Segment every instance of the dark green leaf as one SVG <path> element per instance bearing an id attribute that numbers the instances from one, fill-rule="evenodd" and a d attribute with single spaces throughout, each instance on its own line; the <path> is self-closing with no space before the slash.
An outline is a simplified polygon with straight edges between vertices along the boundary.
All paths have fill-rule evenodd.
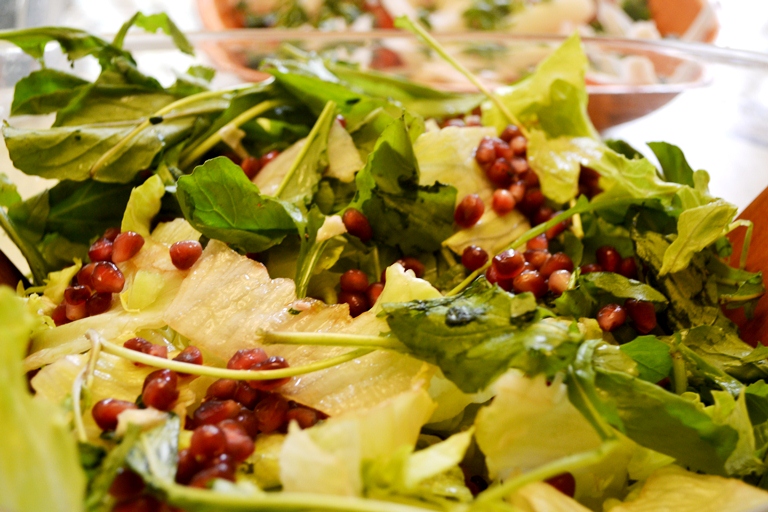
<path id="1" fill-rule="evenodd" d="M 20 202 L 21 198 L 17 190 L 17 188 L 4 173 L 0 173 L 0 207 L 9 207 L 16 203 Z"/>
<path id="2" fill-rule="evenodd" d="M 615 152 L 620 154 L 629 159 L 644 158 L 642 154 L 627 142 L 623 140 L 619 139 L 608 139 L 604 141 L 607 146 Z"/>
<path id="3" fill-rule="evenodd" d="M 172 38 L 174 43 L 179 50 L 190 55 L 194 55 L 194 48 L 183 33 L 165 13 L 158 13 L 149 15 L 145 15 L 138 11 L 134 16 L 124 23 L 114 38 L 113 45 L 122 49 L 124 39 L 129 29 L 133 26 L 135 26 L 151 33 L 155 33 L 159 30 Z"/>
<path id="4" fill-rule="evenodd" d="M 637 338 L 631 342 L 620 346 L 620 350 L 632 358 L 636 362 L 640 378 L 651 383 L 657 383 L 669 375 L 672 368 L 672 358 L 670 354 L 670 347 L 666 344 L 660 341 L 654 336 L 643 336 Z"/>
<path id="5" fill-rule="evenodd" d="M 86 125 L 101 123 L 115 123 L 121 121 L 133 121 L 142 120 L 175 100 L 174 96 L 164 92 L 130 84 L 106 84 L 98 83 L 80 88 L 80 94 L 64 107 L 58 110 L 54 127 Z M 131 128 L 136 125 L 128 124 Z"/>
<path id="6" fill-rule="evenodd" d="M 46 44 L 55 41 L 60 44 L 62 50 L 71 62 L 90 55 L 94 55 L 100 58 L 104 56 L 128 55 L 105 41 L 82 30 L 62 27 L 36 27 L 11 31 L 0 32 L 0 40 L 11 42 L 35 59 L 42 61 Z"/>
<path id="7" fill-rule="evenodd" d="M 748 410 L 751 422 L 755 425 L 759 425 L 768 422 L 768 385 L 763 379 L 746 387 L 744 391 Z"/>
<path id="8" fill-rule="evenodd" d="M 661 165 L 664 176 L 667 181 L 689 186 L 694 188 L 694 172 L 687 162 L 681 149 L 674 145 L 663 142 L 649 142 L 647 144 L 654 153 Z"/>
<path id="9" fill-rule="evenodd" d="M 728 309 L 733 309 L 744 306 L 748 319 L 759 301 L 765 293 L 765 286 L 761 272 L 754 273 L 731 267 L 718 258 L 710 258 L 706 268 L 714 275 L 720 303 L 725 304 Z"/>
<path id="10" fill-rule="evenodd" d="M 574 288 L 566 291 L 559 298 L 555 300 L 555 304 L 560 314 L 578 317 L 593 317 L 599 309 L 608 304 L 618 304 L 623 305 L 626 299 L 634 299 L 653 303 L 657 311 L 663 310 L 667 303 L 667 298 L 652 287 L 642 283 L 611 272 L 593 272 L 578 277 Z"/>
<path id="11" fill-rule="evenodd" d="M 317 243 L 317 237 L 318 231 L 322 226 L 326 217 L 314 205 L 307 215 L 307 222 L 299 227 L 299 233 L 301 241 L 297 264 L 295 280 L 297 297 L 301 298 L 305 297 L 308 286 L 316 265 L 330 239 Z"/>
<path id="12" fill-rule="evenodd" d="M 100 446 L 95 445 L 93 444 L 80 442 L 78 444 L 78 448 L 80 456 L 80 463 L 86 475 L 89 485 L 99 470 L 102 462 L 106 454 L 106 450 Z"/>
<path id="13" fill-rule="evenodd" d="M 119 445 L 111 450 L 101 463 L 99 468 L 93 479 L 90 480 L 88 487 L 84 505 L 87 512 L 106 512 L 112 504 L 106 501 L 109 491 L 111 485 L 117 475 L 119 469 L 125 465 L 127 455 L 134 447 L 141 433 L 141 428 L 135 425 L 130 425 Z"/>
<path id="14" fill-rule="evenodd" d="M 73 75 L 56 70 L 46 68 L 34 72 L 17 82 L 14 91 L 14 97 L 11 109 L 11 115 L 36 115 L 54 112 L 66 106 L 72 99 L 78 95 L 83 87 L 89 84 L 89 82 Z"/>
<path id="15" fill-rule="evenodd" d="M 246 252 L 260 252 L 281 242 L 287 235 L 297 233 L 297 223 L 304 222 L 300 211 L 288 203 L 261 195 L 257 187 L 248 180 L 241 168 L 225 157 L 217 157 L 197 167 L 191 175 L 181 177 L 178 182 L 177 198 L 185 217 L 191 225 L 209 238 L 220 240 Z"/>
<path id="16" fill-rule="evenodd" d="M 712 326 L 700 326 L 692 329 L 680 332 L 682 343 L 691 350 L 714 366 L 728 374 L 746 383 L 768 378 L 768 363 L 765 352 L 759 349 L 755 349 L 740 339 L 734 331 Z"/>

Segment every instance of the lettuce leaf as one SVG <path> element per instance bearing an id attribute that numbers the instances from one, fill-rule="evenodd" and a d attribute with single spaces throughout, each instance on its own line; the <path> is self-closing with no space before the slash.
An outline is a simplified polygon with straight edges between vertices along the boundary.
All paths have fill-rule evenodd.
<path id="1" fill-rule="evenodd" d="M 161 200 L 165 193 L 165 188 L 161 178 L 157 175 L 153 175 L 142 184 L 131 191 L 131 194 L 124 212 L 121 227 L 121 232 L 132 231 L 140 234 L 145 237 L 150 236 L 151 221 L 161 209 Z"/>

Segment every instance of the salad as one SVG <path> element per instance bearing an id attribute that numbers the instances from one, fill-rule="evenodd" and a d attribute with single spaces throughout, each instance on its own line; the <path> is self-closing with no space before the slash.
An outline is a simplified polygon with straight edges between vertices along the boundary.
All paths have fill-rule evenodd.
<path id="1" fill-rule="evenodd" d="M 52 128 L 24 129 L 7 120 L 2 134 L 14 165 L 26 174 L 59 180 L 50 190 L 23 200 L 9 179 L 0 180 L 0 223 L 30 263 L 29 282 L 0 291 L 0 509 L 11 511 L 206 511 L 289 510 L 417 512 L 640 510 L 740 511 L 768 503 L 765 456 L 768 449 L 768 349 L 745 344 L 725 311 L 739 308 L 749 314 L 765 291 L 761 275 L 744 270 L 749 235 L 740 261 L 730 262 L 729 232 L 752 225 L 735 219 L 736 207 L 709 194 L 707 172 L 690 168 L 680 148 L 661 142 L 648 143 L 661 169 L 625 142 L 601 140 L 586 114 L 585 55 L 575 34 L 522 81 L 490 92 L 437 44 L 422 27 L 406 18 L 396 20 L 480 87 L 478 95 L 439 91 L 389 75 L 310 55 L 265 61 L 271 80 L 218 90 L 208 87 L 214 71 L 195 65 L 168 87 L 141 72 L 122 44 L 130 27 L 169 34 L 183 53 L 193 48 L 165 14 L 136 14 L 110 42 L 78 30 L 47 27 L 0 33 L 42 64 L 46 44 L 55 40 L 71 61 L 94 56 L 102 70 L 94 82 L 45 66 L 17 82 L 12 115 L 55 115 Z"/>

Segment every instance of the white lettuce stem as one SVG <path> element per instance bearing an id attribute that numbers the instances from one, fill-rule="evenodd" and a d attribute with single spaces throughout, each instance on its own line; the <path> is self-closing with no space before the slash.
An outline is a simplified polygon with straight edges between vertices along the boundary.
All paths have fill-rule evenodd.
<path id="1" fill-rule="evenodd" d="M 348 346 L 395 350 L 397 351 L 408 352 L 407 347 L 394 338 L 350 334 L 332 333 L 290 332 L 266 332 L 264 335 L 264 342 L 271 344 L 310 345 L 333 346 Z"/>

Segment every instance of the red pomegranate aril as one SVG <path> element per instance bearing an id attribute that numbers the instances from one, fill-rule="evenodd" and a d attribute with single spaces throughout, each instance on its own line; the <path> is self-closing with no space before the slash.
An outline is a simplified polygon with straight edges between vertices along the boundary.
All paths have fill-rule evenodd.
<path id="1" fill-rule="evenodd" d="M 365 293 L 359 293 L 342 291 L 339 294 L 337 299 L 339 304 L 348 304 L 350 316 L 354 318 L 367 311 L 370 309 L 367 297 Z"/>
<path id="2" fill-rule="evenodd" d="M 251 438 L 255 438 L 258 433 L 258 424 L 254 415 L 253 411 L 247 409 L 243 409 L 234 419 L 246 432 Z"/>
<path id="3" fill-rule="evenodd" d="M 634 257 L 630 256 L 622 260 L 618 270 L 618 273 L 627 278 L 632 279 L 637 279 L 638 275 L 638 269 L 636 261 Z"/>
<path id="4" fill-rule="evenodd" d="M 121 501 L 135 496 L 141 494 L 145 487 L 143 479 L 136 473 L 126 467 L 118 468 L 117 473 L 109 489 L 109 494 L 117 500 Z"/>
<path id="5" fill-rule="evenodd" d="M 554 272 L 558 270 L 566 270 L 570 272 L 573 271 L 574 266 L 570 257 L 564 253 L 560 252 L 554 254 L 544 262 L 540 269 L 540 273 L 544 278 L 548 278 Z"/>
<path id="6" fill-rule="evenodd" d="M 177 468 L 175 477 L 175 481 L 180 484 L 188 484 L 194 475 L 202 469 L 201 466 L 192 454 L 189 448 L 185 448 L 179 452 Z"/>
<path id="7" fill-rule="evenodd" d="M 503 159 L 508 161 L 515 155 L 509 144 L 504 141 L 500 139 L 496 139 L 494 142 L 495 155 L 497 159 Z"/>
<path id="8" fill-rule="evenodd" d="M 569 221 L 563 221 L 556 224 L 551 227 L 545 232 L 545 236 L 549 239 L 554 239 L 566 230 L 569 223 Z M 555 216 L 556 215 L 562 212 L 556 212 Z"/>
<path id="9" fill-rule="evenodd" d="M 517 293 L 531 292 L 536 298 L 541 298 L 547 293 L 547 283 L 544 277 L 539 272 L 527 270 L 523 272 L 513 280 L 513 290 Z"/>
<path id="10" fill-rule="evenodd" d="M 211 400 L 203 403 L 197 408 L 193 414 L 192 418 L 194 426 L 211 425 L 216 424 L 227 419 L 232 419 L 238 416 L 241 412 L 242 408 L 240 404 L 233 400 L 229 399 L 224 401 L 216 400 Z"/>
<path id="11" fill-rule="evenodd" d="M 533 224 L 536 225 L 544 223 L 551 219 L 554 214 L 554 210 L 547 206 L 542 206 L 533 214 L 532 221 Z"/>
<path id="12" fill-rule="evenodd" d="M 206 489 L 211 481 L 215 479 L 225 479 L 233 482 L 235 478 L 235 469 L 231 464 L 219 463 L 211 467 L 204 469 L 196 474 L 191 480 L 189 485 L 191 487 Z"/>
<path id="13" fill-rule="evenodd" d="M 155 497 L 148 495 L 140 495 L 118 503 L 112 508 L 112 512 L 164 512 L 162 509 L 163 504 Z"/>
<path id="14" fill-rule="evenodd" d="M 280 395 L 276 394 L 270 394 L 262 400 L 257 405 L 254 410 L 254 414 L 257 422 L 259 431 L 265 433 L 269 433 L 279 429 L 285 423 L 288 410 L 288 403 L 286 399 Z"/>
<path id="15" fill-rule="evenodd" d="M 254 365 L 249 369 L 252 371 L 266 371 L 284 369 L 290 366 L 288 362 L 283 357 L 277 356 L 271 356 L 265 361 Z M 247 382 L 251 388 L 263 391 L 271 391 L 285 384 L 290 381 L 290 377 L 286 377 L 284 378 L 266 380 L 251 380 Z"/>
<path id="16" fill-rule="evenodd" d="M 123 289 L 125 282 L 124 276 L 118 267 L 114 263 L 101 261 L 95 264 L 91 277 L 89 286 L 97 293 L 120 293 Z M 79 281 L 80 284 L 87 284 Z"/>
<path id="17" fill-rule="evenodd" d="M 504 129 L 499 137 L 502 140 L 508 143 L 521 134 L 519 127 L 510 124 Z"/>
<path id="18" fill-rule="evenodd" d="M 528 241 L 526 245 L 527 249 L 536 250 L 548 250 L 549 242 L 547 238 L 544 234 L 542 234 Z"/>
<path id="19" fill-rule="evenodd" d="M 146 405 L 162 411 L 167 411 L 171 409 L 174 402 L 178 399 L 179 393 L 177 388 L 178 380 L 177 373 L 170 370 L 162 369 L 151 373 L 145 378 L 142 395 L 142 401 Z"/>
<path id="20" fill-rule="evenodd" d="M 73 321 L 79 320 L 83 318 L 87 317 L 87 311 L 85 303 L 75 304 L 77 305 L 66 303 L 66 316 L 68 320 Z"/>
<path id="21" fill-rule="evenodd" d="M 77 283 L 79 285 L 90 287 L 92 287 L 92 277 L 94 270 L 96 266 L 96 263 L 89 263 L 81 268 L 76 277 Z"/>
<path id="22" fill-rule="evenodd" d="M 89 249 L 88 255 L 91 262 L 104 261 L 111 261 L 113 250 L 113 242 L 105 238 L 101 238 L 92 244 Z"/>
<path id="23" fill-rule="evenodd" d="M 363 242 L 367 242 L 371 240 L 373 236 L 373 232 L 370 224 L 366 216 L 358 210 L 353 208 L 349 208 L 342 214 L 342 221 L 346 228 L 349 234 L 358 238 Z"/>
<path id="24" fill-rule="evenodd" d="M 198 260 L 202 254 L 203 249 L 201 243 L 195 240 L 178 241 L 170 246 L 169 253 L 173 265 L 180 270 L 187 270 L 193 266 Z"/>
<path id="25" fill-rule="evenodd" d="M 524 182 L 518 181 L 511 185 L 508 189 L 511 193 L 512 197 L 515 201 L 516 205 L 522 201 L 525 195 L 527 188 Z"/>
<path id="26" fill-rule="evenodd" d="M 315 425 L 319 421 L 319 417 L 316 411 L 305 407 L 298 406 L 298 407 L 289 410 L 286 415 L 286 421 L 290 422 L 292 421 L 296 421 L 301 429 L 309 428 Z"/>
<path id="27" fill-rule="evenodd" d="M 205 397 L 206 399 L 225 400 L 233 399 L 240 382 L 232 379 L 220 379 L 215 381 L 207 388 Z"/>
<path id="28" fill-rule="evenodd" d="M 544 205 L 545 197 L 539 188 L 528 188 L 522 200 L 518 204 L 518 208 L 525 213 L 531 213 L 535 212 Z"/>
<path id="29" fill-rule="evenodd" d="M 232 397 L 234 400 L 246 408 L 253 409 L 261 398 L 261 392 L 258 390 L 253 388 L 246 382 L 239 382 Z"/>
<path id="30" fill-rule="evenodd" d="M 351 292 L 364 292 L 368 289 L 369 281 L 367 275 L 362 270 L 356 269 L 350 269 L 342 274 L 340 278 L 340 287 L 342 291 Z"/>
<path id="31" fill-rule="evenodd" d="M 618 251 L 613 246 L 601 246 L 596 251 L 596 259 L 598 264 L 607 272 L 618 272 L 622 258 Z"/>
<path id="32" fill-rule="evenodd" d="M 498 273 L 494 267 L 490 266 L 485 272 L 485 276 L 490 284 L 497 284 L 501 288 L 506 291 L 512 291 L 513 285 L 513 279 L 501 279 L 498 274 Z"/>
<path id="33" fill-rule="evenodd" d="M 594 263 L 590 263 L 590 264 L 583 265 L 580 267 L 580 271 L 582 275 L 584 275 L 595 272 L 602 272 L 603 268 L 598 264 Z"/>
<path id="34" fill-rule="evenodd" d="M 505 215 L 513 210 L 516 204 L 511 192 L 508 189 L 502 188 L 494 191 L 492 201 L 492 208 L 497 214 L 501 216 Z"/>
<path id="35" fill-rule="evenodd" d="M 262 169 L 266 166 L 266 165 L 279 156 L 280 152 L 276 150 L 273 150 L 260 157 L 261 170 Z"/>
<path id="36" fill-rule="evenodd" d="M 493 140 L 487 137 L 484 137 L 479 144 L 475 152 L 475 159 L 480 166 L 484 168 L 491 165 L 496 159 L 496 154 Z"/>
<path id="37" fill-rule="evenodd" d="M 190 453 L 198 463 L 204 463 L 226 452 L 227 445 L 227 438 L 225 432 L 218 425 L 207 424 L 196 427 L 192 434 L 189 447 Z"/>
<path id="38" fill-rule="evenodd" d="M 513 172 L 512 167 L 509 161 L 502 158 L 498 158 L 487 168 L 486 175 L 493 185 L 500 188 L 508 187 L 512 184 Z"/>
<path id="39" fill-rule="evenodd" d="M 398 261 L 404 268 L 406 270 L 411 270 L 417 278 L 421 278 L 424 274 L 425 268 L 424 264 L 416 258 L 408 256 L 400 259 Z"/>
<path id="40" fill-rule="evenodd" d="M 242 349 L 237 351 L 230 359 L 227 364 L 227 369 L 245 370 L 257 363 L 262 362 L 268 359 L 268 356 L 264 350 L 260 348 L 254 348 L 252 349 Z"/>
<path id="41" fill-rule="evenodd" d="M 93 293 L 85 303 L 85 309 L 88 313 L 89 316 L 99 315 L 109 310 L 112 306 L 112 293 Z"/>
<path id="42" fill-rule="evenodd" d="M 346 129 L 347 125 L 347 121 L 345 117 L 341 114 L 338 114 L 335 119 L 341 126 L 341 127 Z"/>
<path id="43" fill-rule="evenodd" d="M 532 171 L 530 172 L 530 167 L 528 161 L 523 157 L 516 156 L 511 159 L 510 163 L 512 170 L 516 175 L 531 174 L 535 175 Z M 538 179 L 531 185 L 538 185 Z"/>
<path id="44" fill-rule="evenodd" d="M 130 260 L 132 258 L 141 250 L 145 242 L 144 237 L 138 233 L 131 231 L 123 232 L 118 235 L 113 243 L 112 260 L 115 263 L 119 263 Z"/>
<path id="45" fill-rule="evenodd" d="M 68 304 L 73 305 L 79 305 L 84 304 L 91 295 L 91 290 L 85 286 L 78 285 L 76 286 L 67 287 L 64 292 L 64 299 Z"/>
<path id="46" fill-rule="evenodd" d="M 126 410 L 139 408 L 135 403 L 123 400 L 108 398 L 97 402 L 93 407 L 91 413 L 96 423 L 102 430 L 109 431 L 113 430 L 117 427 L 119 414 Z"/>
<path id="47" fill-rule="evenodd" d="M 461 263 L 468 271 L 474 271 L 480 268 L 486 264 L 489 257 L 487 252 L 479 246 L 471 245 L 463 249 Z"/>
<path id="48" fill-rule="evenodd" d="M 199 365 L 203 365 L 203 356 L 201 352 L 197 347 L 193 346 L 189 346 L 184 349 L 176 356 L 172 360 L 190 364 Z"/>
<path id="49" fill-rule="evenodd" d="M 233 458 L 235 462 L 240 463 L 244 461 L 253 453 L 255 446 L 253 441 L 246 431 L 234 420 L 225 420 L 219 424 L 219 428 L 223 431 L 226 437 L 226 445 L 225 452 Z"/>
<path id="50" fill-rule="evenodd" d="M 380 283 L 381 282 L 377 282 L 371 284 L 366 290 L 366 298 L 368 299 L 368 303 L 371 307 L 375 304 L 382 292 L 384 288 L 384 284 Z"/>
<path id="51" fill-rule="evenodd" d="M 637 331 L 642 334 L 649 334 L 657 325 L 657 320 L 654 306 L 651 302 L 645 301 L 640 301 L 633 299 L 627 299 L 625 302 L 625 307 Z"/>
<path id="52" fill-rule="evenodd" d="M 525 259 L 523 254 L 513 249 L 509 249 L 502 252 L 495 256 L 492 261 L 492 266 L 500 279 L 509 279 L 514 278 L 522 272 L 525 264 Z"/>
<path id="53" fill-rule="evenodd" d="M 262 167 L 260 158 L 248 157 L 239 164 L 250 181 L 258 174 Z"/>
<path id="54" fill-rule="evenodd" d="M 596 317 L 600 328 L 604 331 L 610 332 L 616 329 L 625 323 L 627 316 L 627 311 L 621 306 L 617 304 L 608 304 L 599 310 Z"/>
<path id="55" fill-rule="evenodd" d="M 106 230 L 102 238 L 107 240 L 111 242 L 113 242 L 120 233 L 121 232 L 120 228 L 116 227 L 111 227 Z"/>
<path id="56" fill-rule="evenodd" d="M 548 288 L 553 294 L 558 296 L 567 290 L 571 277 L 571 272 L 564 270 L 556 270 L 549 276 L 548 283 Z"/>
<path id="57" fill-rule="evenodd" d="M 70 322 L 66 315 L 66 303 L 62 302 L 51 312 L 51 317 L 56 327 Z"/>
<path id="58" fill-rule="evenodd" d="M 533 250 L 529 249 L 524 252 L 524 257 L 526 261 L 530 264 L 533 269 L 539 270 L 542 266 L 550 257 L 550 253 L 546 250 Z"/>
<path id="59" fill-rule="evenodd" d="M 527 151 L 527 140 L 523 135 L 513 138 L 510 142 L 510 146 L 513 151 L 515 155 L 525 155 Z"/>
<path id="60" fill-rule="evenodd" d="M 571 473 L 565 472 L 544 481 L 567 496 L 573 498 L 575 494 L 576 484 L 575 479 Z"/>
<path id="61" fill-rule="evenodd" d="M 528 188 L 540 187 L 540 182 L 537 174 L 531 170 L 528 171 L 520 175 L 522 180 Z"/>

